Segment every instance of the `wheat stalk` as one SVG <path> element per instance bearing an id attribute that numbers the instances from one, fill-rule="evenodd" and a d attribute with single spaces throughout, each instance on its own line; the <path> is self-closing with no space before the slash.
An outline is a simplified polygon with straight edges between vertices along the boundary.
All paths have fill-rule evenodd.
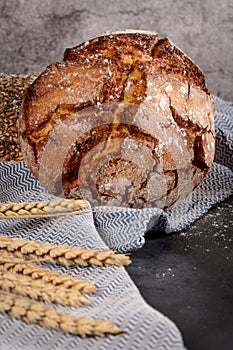
<path id="1" fill-rule="evenodd" d="M 19 274 L 7 271 L 0 271 L 0 289 L 6 291 L 10 291 L 23 296 L 27 296 L 34 299 L 41 300 L 52 303 L 58 303 L 62 305 L 69 305 L 78 307 L 83 303 L 90 303 L 90 301 L 86 298 L 78 291 L 74 289 L 69 289 L 63 288 L 59 286 L 55 286 L 50 283 L 42 282 L 42 280 L 33 280 L 30 276 L 26 276 Z"/>
<path id="2" fill-rule="evenodd" d="M 57 199 L 52 201 L 32 202 L 26 202 L 18 203 L 12 202 L 0 203 L 0 219 L 12 219 L 35 218 L 40 218 L 45 217 L 66 215 L 77 214 L 83 214 L 80 210 L 86 207 L 88 205 L 83 200 L 65 199 Z"/>
<path id="3" fill-rule="evenodd" d="M 73 317 L 67 314 L 64 314 L 42 304 L 34 302 L 26 298 L 19 298 L 13 295 L 0 292 L 0 312 L 6 312 L 19 319 L 22 319 L 28 323 L 33 324 L 39 324 L 46 328 L 61 330 L 68 333 L 79 335 L 83 337 L 88 336 L 105 336 L 108 334 L 112 334 L 116 335 L 124 331 L 108 321 L 99 319 L 94 320 L 83 317 Z"/>
<path id="4" fill-rule="evenodd" d="M 0 271 L 7 271 L 17 273 L 24 275 L 29 276 L 34 280 L 40 280 L 44 283 L 50 283 L 55 286 L 59 286 L 60 288 L 77 290 L 81 293 L 94 293 L 96 290 L 96 288 L 91 281 L 85 281 L 81 278 L 73 278 L 68 274 L 63 274 L 61 275 L 59 271 L 52 271 L 48 268 L 39 266 L 31 261 L 29 261 L 19 258 L 15 258 L 11 253 L 6 253 L 4 254 L 0 254 Z"/>
<path id="5" fill-rule="evenodd" d="M 122 254 L 118 254 L 111 250 L 107 249 L 108 250 L 89 249 L 79 246 L 72 247 L 64 245 L 58 245 L 50 243 L 41 243 L 37 241 L 28 241 L 24 239 L 20 238 L 11 238 L 0 234 L 0 249 L 4 250 L 8 252 L 12 252 L 15 256 L 25 258 L 29 258 L 35 260 L 40 259 L 51 262 L 56 263 L 58 262 L 62 264 L 67 266 L 74 265 L 79 265 L 84 267 L 90 265 L 102 266 L 107 264 L 119 266 L 124 265 L 129 265 L 131 262 L 128 255 Z"/>

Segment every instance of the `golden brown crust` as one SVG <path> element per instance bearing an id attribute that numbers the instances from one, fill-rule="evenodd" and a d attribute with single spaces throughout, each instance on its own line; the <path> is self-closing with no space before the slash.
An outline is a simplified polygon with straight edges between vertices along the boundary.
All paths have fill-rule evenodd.
<path id="1" fill-rule="evenodd" d="M 76 47 L 66 49 L 64 55 L 64 61 L 80 62 L 91 61 L 92 63 L 101 62 L 107 59 L 111 63 L 115 62 L 122 71 L 127 71 L 130 67 L 130 62 L 135 61 L 151 63 L 151 64 L 156 71 L 161 74 L 168 75 L 179 78 L 180 80 L 189 82 L 189 84 L 194 84 L 207 91 L 204 74 L 202 72 L 192 60 L 187 56 L 176 46 L 171 42 L 169 38 L 159 39 L 158 34 L 143 32 L 129 34 L 123 31 L 116 35 L 111 33 L 91 39 L 91 40 Z"/>
<path id="2" fill-rule="evenodd" d="M 192 61 L 167 38 L 161 40 L 156 33 L 134 32 L 125 31 L 105 34 L 92 39 L 74 48 L 65 51 L 63 64 L 55 63 L 49 66 L 36 80 L 25 97 L 20 118 L 20 136 L 25 158 L 33 171 L 47 187 L 58 193 L 62 190 L 66 196 L 85 197 L 91 201 L 93 205 L 104 204 L 137 207 L 152 206 L 169 207 L 179 199 L 183 198 L 199 184 L 208 170 L 213 160 L 214 150 L 213 101 L 206 87 L 203 73 Z"/>
<path id="3" fill-rule="evenodd" d="M 86 59 L 91 60 L 96 62 L 103 59 L 109 59 L 110 61 L 114 61 L 118 64 L 121 64 L 125 62 L 128 63 L 132 62 L 131 58 L 135 57 L 139 60 L 145 60 L 146 56 L 148 61 L 150 60 L 154 46 L 158 43 L 158 33 L 138 32 L 130 32 L 124 31 L 122 32 L 110 32 L 96 37 L 91 39 L 87 42 L 81 44 L 76 47 L 66 49 L 64 53 L 64 61 L 85 61 Z"/>
<path id="4" fill-rule="evenodd" d="M 169 75 L 175 77 L 184 82 L 195 85 L 199 87 L 203 90 L 207 92 L 204 74 L 191 59 L 187 56 L 167 38 L 163 39 L 160 39 L 157 44 L 154 48 L 152 54 L 154 60 L 153 64 L 157 66 L 156 69 L 160 74 Z"/>

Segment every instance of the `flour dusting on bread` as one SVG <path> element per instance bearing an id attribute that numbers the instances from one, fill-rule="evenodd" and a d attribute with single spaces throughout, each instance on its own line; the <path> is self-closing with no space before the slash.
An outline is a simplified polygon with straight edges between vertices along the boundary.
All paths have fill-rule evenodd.
<path id="1" fill-rule="evenodd" d="M 203 179 L 212 163 L 215 149 L 214 114 L 213 98 L 207 89 L 204 75 L 198 66 L 173 43 L 168 38 L 160 39 L 157 33 L 133 30 L 125 30 L 103 33 L 75 47 L 64 50 L 64 63 L 53 63 L 37 78 L 28 90 L 23 103 L 19 123 L 20 137 L 24 158 L 34 173 L 45 186 L 54 193 L 68 197 L 85 198 L 95 205 L 127 206 L 136 208 L 153 207 L 169 208 L 189 195 Z"/>

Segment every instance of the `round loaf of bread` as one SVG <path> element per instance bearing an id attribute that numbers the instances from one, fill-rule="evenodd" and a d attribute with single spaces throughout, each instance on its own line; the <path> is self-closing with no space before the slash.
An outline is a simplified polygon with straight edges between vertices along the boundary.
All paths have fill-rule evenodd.
<path id="1" fill-rule="evenodd" d="M 212 163 L 215 149 L 214 112 L 213 98 L 207 90 L 203 73 L 190 59 L 167 38 L 161 40 L 156 33 L 127 30 L 104 33 L 78 46 L 65 50 L 63 63 L 53 63 L 35 80 L 26 93 L 19 118 L 19 132 L 22 154 L 31 170 L 44 186 L 57 195 L 88 200 L 93 205 L 123 206 L 136 208 L 151 207 L 169 208 L 189 195 L 203 179 Z"/>

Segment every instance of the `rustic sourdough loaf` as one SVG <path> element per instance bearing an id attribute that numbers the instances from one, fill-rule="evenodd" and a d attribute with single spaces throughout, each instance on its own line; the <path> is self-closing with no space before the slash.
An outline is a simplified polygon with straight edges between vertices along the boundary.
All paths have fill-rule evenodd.
<path id="1" fill-rule="evenodd" d="M 202 181 L 213 161 L 215 144 L 213 99 L 206 87 L 204 75 L 194 62 L 189 58 L 167 38 L 161 40 L 156 33 L 126 30 L 105 33 L 78 46 L 65 50 L 63 63 L 53 63 L 35 80 L 26 93 L 19 118 L 19 131 L 22 153 L 32 171 L 49 190 L 59 195 L 87 199 L 94 205 L 118 205 L 138 208 L 149 207 L 169 208 L 192 192 L 195 187 Z"/>

